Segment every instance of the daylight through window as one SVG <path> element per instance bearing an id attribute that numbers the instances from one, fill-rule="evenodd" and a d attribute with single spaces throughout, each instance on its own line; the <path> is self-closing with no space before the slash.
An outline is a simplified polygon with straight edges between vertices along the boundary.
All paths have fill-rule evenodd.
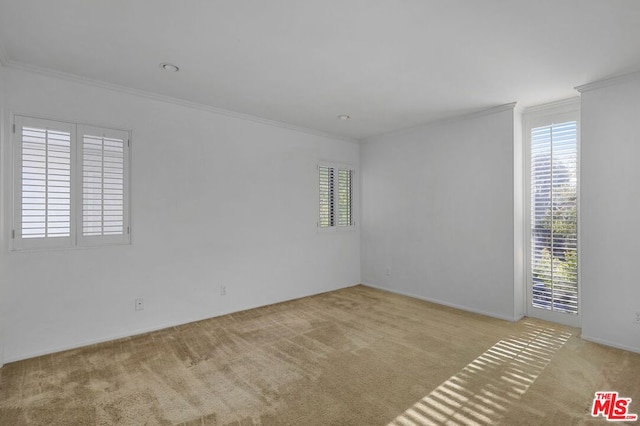
<path id="1" fill-rule="evenodd" d="M 577 225 L 578 221 L 577 210 L 577 121 L 570 121 L 533 128 L 531 132 L 531 260 L 532 282 L 532 305 L 538 308 L 569 313 L 578 313 L 578 274 Z"/>
<path id="2" fill-rule="evenodd" d="M 128 242 L 130 231 L 128 213 L 128 181 L 129 133 L 124 131 L 92 127 L 29 117 L 15 116 L 15 198 L 13 239 L 15 248 L 60 247 L 79 245 L 96 245 Z"/>
<path id="3" fill-rule="evenodd" d="M 343 227 L 349 227 L 354 225 L 353 214 L 353 181 L 354 171 L 347 168 L 324 166 L 318 166 L 319 176 L 319 220 L 318 225 L 320 228 Z"/>

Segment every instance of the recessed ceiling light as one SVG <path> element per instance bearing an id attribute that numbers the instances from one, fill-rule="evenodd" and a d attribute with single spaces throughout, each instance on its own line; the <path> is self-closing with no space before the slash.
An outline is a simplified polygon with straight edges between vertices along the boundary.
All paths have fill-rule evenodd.
<path id="1" fill-rule="evenodd" d="M 341 120 L 347 120 L 351 118 L 349 115 L 343 114 L 344 115 L 340 115 L 337 117 Z"/>
<path id="2" fill-rule="evenodd" d="M 179 67 L 176 65 L 169 63 L 163 63 L 159 66 L 164 70 L 170 72 L 177 72 L 179 71 Z"/>

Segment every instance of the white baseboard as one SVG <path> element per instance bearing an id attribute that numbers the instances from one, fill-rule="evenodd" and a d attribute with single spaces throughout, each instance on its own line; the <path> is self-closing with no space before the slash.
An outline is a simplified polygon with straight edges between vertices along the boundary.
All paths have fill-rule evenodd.
<path id="1" fill-rule="evenodd" d="M 304 295 L 300 295 L 284 300 L 271 302 L 266 304 L 250 305 L 240 309 L 235 309 L 220 311 L 204 317 L 192 318 L 185 321 L 166 323 L 145 328 L 108 335 L 97 339 L 91 339 L 68 345 L 64 345 L 19 355 L 20 356 L 6 358 L 3 360 L 5 364 L 51 354 L 85 347 L 93 345 L 136 336 L 156 331 L 188 324 L 239 312 L 246 310 L 254 309 L 270 305 L 312 296 L 353 286 L 359 284 L 353 284 Z M 3 363 L 0 363 L 1 368 Z"/>
<path id="2" fill-rule="evenodd" d="M 445 306 L 469 312 L 495 318 L 512 322 L 516 322 L 525 317 L 523 316 L 508 316 L 485 311 L 462 305 L 447 302 L 432 298 L 429 298 L 424 296 L 389 288 L 366 283 L 362 283 L 362 285 L 373 288 L 421 300 Z"/>
<path id="3" fill-rule="evenodd" d="M 118 333 L 97 339 L 91 339 L 73 344 L 50 348 L 43 350 L 29 353 L 15 357 L 11 357 L 4 360 L 5 364 L 24 360 L 51 354 L 80 348 L 93 345 L 135 336 L 172 327 L 174 327 L 186 324 L 194 321 L 188 321 L 188 322 L 176 324 L 177 323 L 172 323 L 140 329 L 123 333 Z"/>
<path id="4" fill-rule="evenodd" d="M 626 350 L 631 352 L 640 353 L 640 347 L 633 347 L 613 342 L 603 339 L 597 338 L 590 336 L 582 334 L 581 337 L 584 340 L 595 343 L 601 344 L 607 346 L 613 347 L 619 349 Z"/>

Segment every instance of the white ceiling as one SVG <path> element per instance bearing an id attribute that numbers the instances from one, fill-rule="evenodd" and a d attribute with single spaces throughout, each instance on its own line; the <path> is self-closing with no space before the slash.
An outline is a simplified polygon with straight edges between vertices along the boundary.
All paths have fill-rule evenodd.
<path id="1" fill-rule="evenodd" d="M 572 87 L 615 75 L 640 70 L 640 0 L 625 0 L 208 0 L 0 0 L 0 45 L 4 50 L 5 64 L 41 67 L 338 135 L 359 139 L 430 121 L 516 101 L 524 107 L 576 95 Z M 163 72 L 158 65 L 163 62 L 177 63 L 182 69 L 174 74 Z M 353 119 L 344 122 L 336 117 L 348 113 Z"/>

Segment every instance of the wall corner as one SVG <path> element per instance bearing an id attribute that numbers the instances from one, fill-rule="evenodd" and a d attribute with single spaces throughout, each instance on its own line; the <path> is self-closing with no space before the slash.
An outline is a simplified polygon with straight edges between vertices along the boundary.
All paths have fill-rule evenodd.
<path id="1" fill-rule="evenodd" d="M 522 318 L 525 313 L 525 258 L 525 201 L 524 174 L 525 166 L 524 162 L 523 127 L 523 111 L 516 107 L 513 114 L 513 162 L 514 218 L 513 225 L 514 223 L 514 289 L 513 296 L 514 318 Z"/>

